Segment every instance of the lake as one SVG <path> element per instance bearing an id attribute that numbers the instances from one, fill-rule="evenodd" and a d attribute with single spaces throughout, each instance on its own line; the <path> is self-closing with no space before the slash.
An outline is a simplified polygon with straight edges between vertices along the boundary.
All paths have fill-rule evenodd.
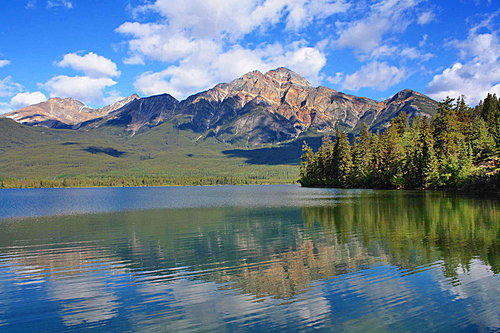
<path id="1" fill-rule="evenodd" d="M 110 332 L 137 331 L 371 331 L 417 332 L 428 331 L 500 331 L 500 229 L 499 202 L 436 192 L 316 189 L 289 185 L 258 186 L 44 189 L 0 190 L 0 331 L 45 332 L 93 329 Z"/>

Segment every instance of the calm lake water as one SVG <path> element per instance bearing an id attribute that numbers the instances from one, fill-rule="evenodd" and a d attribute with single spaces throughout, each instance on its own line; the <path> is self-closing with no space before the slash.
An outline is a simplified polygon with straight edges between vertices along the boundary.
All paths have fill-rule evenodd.
<path id="1" fill-rule="evenodd" d="M 0 190 L 0 331 L 34 332 L 94 329 L 104 331 L 322 331 L 476 331 L 500 331 L 500 229 L 499 202 L 430 192 L 312 189 L 278 186 L 261 186 Z"/>

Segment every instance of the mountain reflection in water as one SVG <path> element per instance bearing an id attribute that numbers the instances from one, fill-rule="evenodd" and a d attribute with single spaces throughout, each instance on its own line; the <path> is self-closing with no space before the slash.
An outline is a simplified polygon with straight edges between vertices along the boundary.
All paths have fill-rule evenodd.
<path id="1" fill-rule="evenodd" d="M 281 207 L 263 207 L 253 206 L 163 209 L 81 215 L 0 220 L 0 329 L 8 331 L 47 331 L 95 328 L 111 331 L 155 329 L 191 331 L 208 330 L 304 330 L 313 329 L 414 331 L 475 330 L 499 330 L 500 288 L 498 282 L 500 259 L 498 202 L 429 192 L 357 191 L 341 196 L 331 190 L 317 190 L 318 207 L 310 205 L 311 192 L 307 192 L 307 204 Z M 258 195 L 259 187 L 251 187 L 246 195 Z M 329 192 L 333 199 L 328 204 Z"/>

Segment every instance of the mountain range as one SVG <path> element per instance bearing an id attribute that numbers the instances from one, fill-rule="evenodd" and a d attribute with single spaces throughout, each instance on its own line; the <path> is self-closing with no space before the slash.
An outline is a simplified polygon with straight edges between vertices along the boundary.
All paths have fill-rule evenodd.
<path id="1" fill-rule="evenodd" d="M 367 98 L 345 94 L 323 86 L 314 87 L 304 78 L 287 68 L 279 68 L 264 73 L 255 70 L 229 83 L 221 83 L 210 89 L 191 96 L 180 102 L 169 94 L 164 94 L 142 98 L 135 94 L 113 104 L 100 109 L 87 108 L 83 103 L 71 98 L 55 98 L 3 115 L 23 124 L 53 128 L 64 128 L 78 130 L 88 130 L 108 126 L 119 127 L 133 134 L 166 122 L 172 122 L 178 129 L 195 131 L 205 138 L 214 137 L 221 142 L 254 145 L 287 141 L 308 133 L 323 132 L 333 132 L 336 128 L 350 132 L 357 132 L 365 122 L 372 131 L 383 130 L 392 118 L 404 110 L 411 118 L 417 115 L 432 116 L 437 108 L 437 103 L 426 96 L 410 90 L 403 90 L 387 100 L 380 102 Z"/>
<path id="2" fill-rule="evenodd" d="M 72 177 L 84 175 L 98 176 L 143 175 L 161 175 L 169 177 L 183 177 L 232 176 L 293 181 L 297 179 L 297 167 L 303 139 L 313 147 L 318 147 L 322 136 L 338 129 L 354 134 L 359 132 L 364 123 L 373 131 L 380 131 L 387 127 L 390 120 L 404 110 L 409 116 L 433 116 L 439 104 L 426 96 L 411 90 L 403 90 L 387 100 L 381 101 L 345 94 L 323 86 L 315 87 L 298 74 L 283 67 L 263 73 L 254 70 L 231 82 L 219 84 L 212 88 L 179 101 L 169 94 L 141 97 L 135 94 L 113 104 L 99 109 L 93 109 L 72 98 L 55 98 L 11 112 L 0 117 L 0 177 Z"/>

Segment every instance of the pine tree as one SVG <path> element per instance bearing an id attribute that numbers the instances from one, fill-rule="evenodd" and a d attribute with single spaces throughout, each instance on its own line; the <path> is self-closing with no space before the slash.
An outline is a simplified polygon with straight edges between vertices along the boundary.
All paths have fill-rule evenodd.
<path id="1" fill-rule="evenodd" d="M 330 137 L 327 133 L 322 140 L 322 144 L 318 152 L 320 157 L 322 160 L 322 164 L 323 169 L 322 173 L 324 177 L 323 178 L 323 186 L 332 186 L 332 181 L 336 176 L 334 161 L 334 145 Z"/>
<path id="2" fill-rule="evenodd" d="M 399 132 L 405 128 L 402 128 L 396 124 L 391 124 L 382 137 L 383 151 L 382 162 L 380 167 L 382 172 L 380 182 L 383 188 L 401 188 L 403 185 L 403 168 L 406 152 L 403 143 L 403 136 L 404 132 Z"/>
<path id="3" fill-rule="evenodd" d="M 377 188 L 383 188 L 384 166 L 384 161 L 386 154 L 382 136 L 380 134 L 376 134 L 372 136 L 371 144 L 372 150 L 372 182 L 371 186 Z"/>
<path id="4" fill-rule="evenodd" d="M 371 144 L 372 139 L 372 135 L 370 133 L 366 124 L 363 124 L 362 128 L 361 133 L 354 143 L 352 151 L 353 159 L 353 185 L 357 187 L 370 187 L 371 183 L 372 169 L 373 156 Z"/>
<path id="5" fill-rule="evenodd" d="M 500 101 L 495 94 L 489 94 L 484 100 L 480 112 L 481 112 L 481 116 L 485 121 L 489 127 L 489 131 L 495 139 L 497 152 L 500 148 Z"/>
<path id="6" fill-rule="evenodd" d="M 333 166 L 332 174 L 335 178 L 332 179 L 332 185 L 342 187 L 349 187 L 352 183 L 351 179 L 353 166 L 352 161 L 351 147 L 348 140 L 346 133 L 342 132 L 336 139 L 335 145 L 333 151 L 333 155 L 332 168 Z"/>
<path id="7" fill-rule="evenodd" d="M 303 186 L 308 186 L 313 185 L 314 169 L 314 163 L 315 165 L 314 157 L 315 159 L 314 153 L 311 147 L 304 140 L 302 148 L 302 152 L 300 168 L 300 176 L 299 183 Z"/>
<path id="8" fill-rule="evenodd" d="M 496 150 L 495 145 L 495 140 L 493 136 L 489 131 L 489 127 L 485 121 L 482 117 L 476 117 L 472 120 L 470 141 L 472 150 L 472 154 L 475 161 L 479 161 L 483 159 L 494 155 Z"/>
<path id="9" fill-rule="evenodd" d="M 432 188 L 436 182 L 437 177 L 438 163 L 434 149 L 434 141 L 432 128 L 426 118 L 421 118 L 419 117 L 414 119 L 411 129 L 416 138 L 413 143 L 409 148 L 405 162 L 404 173 L 404 180 L 405 188 L 410 189 L 423 189 Z"/>
<path id="10" fill-rule="evenodd" d="M 396 117 L 391 120 L 391 127 L 392 127 L 396 128 L 399 135 L 403 135 L 404 133 L 408 131 L 409 127 L 408 119 L 408 115 L 406 112 L 402 111 Z"/>

